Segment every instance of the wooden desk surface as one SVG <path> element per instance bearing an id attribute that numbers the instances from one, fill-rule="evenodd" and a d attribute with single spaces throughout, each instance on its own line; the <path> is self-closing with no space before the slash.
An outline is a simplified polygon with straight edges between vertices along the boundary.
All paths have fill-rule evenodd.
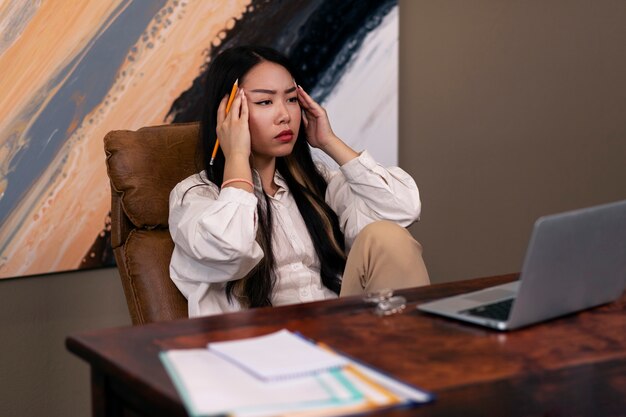
<path id="1" fill-rule="evenodd" d="M 143 326 L 100 330 L 67 338 L 68 349 L 88 362 L 92 368 L 94 415 L 116 415 L 121 408 L 128 407 L 147 415 L 186 416 L 175 389 L 157 357 L 159 350 L 199 347 L 209 342 L 254 336 L 286 328 L 316 339 L 401 379 L 434 393 L 438 397 L 434 402 L 417 408 L 386 410 L 379 415 L 470 416 L 477 415 L 626 416 L 626 294 L 615 303 L 509 333 L 501 333 L 425 314 L 415 310 L 415 305 L 428 300 L 515 280 L 516 274 L 458 282 L 400 291 L 410 302 L 403 314 L 386 317 L 374 316 L 372 307 L 356 297 L 269 309 L 262 309 L 220 316 L 153 324 Z"/>

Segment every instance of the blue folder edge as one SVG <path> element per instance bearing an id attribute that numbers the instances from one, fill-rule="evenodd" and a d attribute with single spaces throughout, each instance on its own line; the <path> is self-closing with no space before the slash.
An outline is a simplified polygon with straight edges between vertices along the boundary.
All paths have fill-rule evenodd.
<path id="1" fill-rule="evenodd" d="M 362 400 L 363 396 L 340 372 L 340 370 L 331 370 L 330 372 L 337 381 L 350 393 L 351 397 L 344 399 L 334 397 L 328 400 L 320 401 L 312 401 L 299 404 L 298 411 L 304 412 L 309 410 L 327 406 L 348 406 Z M 165 368 L 182 400 L 184 406 L 190 416 L 195 417 L 209 417 L 217 415 L 228 415 L 228 412 L 216 414 L 207 414 L 202 412 L 194 407 L 185 385 L 176 369 L 167 357 L 167 351 L 160 351 L 158 357 Z M 254 407 L 255 410 L 261 410 L 269 408 L 278 411 L 282 409 L 288 411 L 293 409 L 294 404 L 287 403 L 288 404 L 279 405 Z M 229 411 L 238 411 L 245 412 L 247 408 L 243 407 L 238 409 Z M 326 384 L 320 382 L 323 386 Z"/>
<path id="2" fill-rule="evenodd" d="M 413 385 L 404 382 L 389 374 L 369 365 L 326 344 L 323 345 L 336 354 L 344 357 L 354 365 L 375 374 L 377 378 L 381 379 L 390 384 L 401 387 L 405 392 L 400 395 L 408 396 L 409 404 L 401 404 L 400 406 L 421 404 L 425 404 L 436 400 L 436 395 L 433 393 Z M 293 333 L 302 338 L 309 343 L 319 346 L 321 344 L 314 340 L 305 336 L 301 333 L 297 331 Z M 391 389 L 394 393 L 396 391 Z M 390 389 L 388 386 L 386 388 Z"/>
<path id="3" fill-rule="evenodd" d="M 160 351 L 159 354 L 159 358 L 161 362 L 166 369 L 167 373 L 171 378 L 178 393 L 181 397 L 183 404 L 189 415 L 197 417 L 201 416 L 197 409 L 193 408 L 191 399 L 188 394 L 184 384 L 179 375 L 177 371 L 173 366 L 168 359 L 166 355 L 167 351 Z"/>
<path id="4" fill-rule="evenodd" d="M 378 410 L 393 408 L 400 408 L 429 403 L 436 399 L 436 395 L 413 385 L 404 382 L 389 374 L 367 364 L 327 345 L 323 344 L 324 347 L 335 353 L 344 357 L 354 366 L 359 370 L 367 375 L 378 383 L 382 384 L 388 390 L 403 397 L 407 398 L 406 402 L 389 406 L 381 406 Z M 194 409 L 190 398 L 184 384 L 175 368 L 169 361 L 166 355 L 167 351 L 160 351 L 159 358 L 173 382 L 177 391 L 181 397 L 183 404 L 190 416 L 199 417 L 204 417 L 205 415 Z M 319 346 L 320 344 L 298 332 L 292 332 L 296 335 L 309 343 Z M 348 381 L 341 381 L 343 385 L 348 384 L 348 390 L 351 385 Z M 343 403 L 349 405 L 346 401 L 334 400 L 338 403 Z M 372 410 L 368 410 L 358 414 L 368 414 Z M 315 403 L 310 405 L 314 407 Z"/>

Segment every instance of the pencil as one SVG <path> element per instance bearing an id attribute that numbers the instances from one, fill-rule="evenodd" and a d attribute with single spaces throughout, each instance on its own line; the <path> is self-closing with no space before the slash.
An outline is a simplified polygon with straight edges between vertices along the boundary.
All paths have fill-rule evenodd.
<path id="1" fill-rule="evenodd" d="M 226 109 L 226 113 L 227 115 L 229 111 L 238 89 L 238 78 L 234 83 L 227 103 Z M 210 165 L 213 165 L 213 163 L 217 153 L 219 145 L 219 138 L 216 138 L 216 140 L 210 161 Z"/>

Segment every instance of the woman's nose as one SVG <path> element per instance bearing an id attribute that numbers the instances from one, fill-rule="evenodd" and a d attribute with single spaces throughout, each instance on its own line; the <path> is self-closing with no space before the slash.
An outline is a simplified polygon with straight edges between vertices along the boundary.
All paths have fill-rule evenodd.
<path id="1" fill-rule="evenodd" d="M 288 123 L 290 120 L 290 115 L 286 106 L 285 103 L 280 103 L 277 108 L 277 124 L 281 124 Z"/>

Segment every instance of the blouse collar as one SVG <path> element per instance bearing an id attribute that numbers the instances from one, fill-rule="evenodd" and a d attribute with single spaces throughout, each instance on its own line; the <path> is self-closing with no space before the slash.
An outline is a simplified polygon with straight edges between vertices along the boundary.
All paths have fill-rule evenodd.
<path id="1" fill-rule="evenodd" d="M 281 200 L 283 195 L 289 191 L 288 187 L 284 177 L 280 174 L 278 170 L 275 170 L 274 179 L 275 184 L 278 186 L 278 189 L 274 196 L 270 196 L 270 198 L 279 201 Z M 261 183 L 261 179 L 259 174 L 257 170 L 253 169 L 252 171 L 255 193 L 258 196 L 263 196 L 263 191 Z"/>

